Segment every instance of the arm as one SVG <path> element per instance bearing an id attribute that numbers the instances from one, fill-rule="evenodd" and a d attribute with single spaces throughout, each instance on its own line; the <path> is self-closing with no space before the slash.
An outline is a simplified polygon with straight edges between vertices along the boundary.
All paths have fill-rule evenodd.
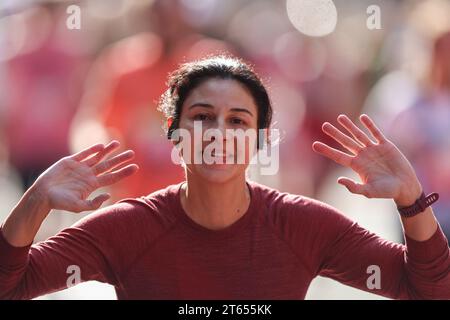
<path id="1" fill-rule="evenodd" d="M 98 209 L 103 202 L 110 197 L 106 194 L 102 194 L 91 200 L 86 199 L 93 191 L 103 186 L 112 184 L 137 171 L 137 166 L 133 164 L 117 169 L 121 165 L 133 157 L 133 153 L 128 151 L 106 160 L 102 161 L 104 157 L 118 147 L 118 142 L 113 142 L 105 147 L 101 145 L 96 145 L 78 153 L 60 160 L 44 172 L 24 195 L 2 225 L 0 232 L 0 296 L 14 298 L 30 298 L 35 293 L 41 294 L 65 287 L 65 280 L 61 283 L 62 279 L 67 279 L 66 269 L 69 264 L 79 265 L 86 274 L 86 278 L 98 279 L 99 269 L 104 271 L 100 280 L 105 280 L 107 274 L 104 253 L 99 249 L 107 246 L 99 246 L 97 236 L 81 228 L 69 228 L 70 232 L 62 232 L 43 243 L 31 246 L 35 236 L 42 222 L 52 209 L 57 209 L 75 212 Z M 59 277 L 52 273 L 58 266 L 66 268 L 58 270 Z M 100 232 L 99 228 L 93 227 L 92 233 Z M 49 283 L 57 287 L 48 287 Z M 38 282 L 41 286 L 35 287 Z"/>
<path id="2" fill-rule="evenodd" d="M 385 242 L 372 234 L 368 236 L 363 229 L 354 228 L 348 230 L 336 241 L 335 248 L 328 250 L 329 255 L 324 263 L 324 269 L 327 275 L 334 277 L 339 272 L 350 277 L 337 278 L 343 282 L 352 281 L 350 276 L 345 269 L 350 267 L 349 262 L 374 260 L 382 263 L 385 267 L 383 273 L 389 273 L 390 282 L 398 285 L 395 291 L 393 287 L 383 294 L 394 297 L 450 298 L 450 283 L 450 260 L 447 240 L 440 229 L 431 208 L 427 208 L 424 212 L 410 218 L 401 218 L 407 247 Z M 410 163 L 392 142 L 387 139 L 368 116 L 364 115 L 359 118 L 371 135 L 371 139 L 347 117 L 340 115 L 337 121 L 347 130 L 350 135 L 345 134 L 328 122 L 323 125 L 322 130 L 350 152 L 346 153 L 319 142 L 313 144 L 313 150 L 340 164 L 349 167 L 358 173 L 361 179 L 361 183 L 345 178 L 339 178 L 338 182 L 346 187 L 350 192 L 363 195 L 369 198 L 390 198 L 399 206 L 410 206 L 421 195 L 422 188 Z M 331 252 L 342 253 L 339 257 L 333 256 Z M 355 285 L 365 290 L 365 286 Z M 362 276 L 359 272 L 359 282 Z M 403 286 L 405 290 L 399 290 Z"/>
<path id="3" fill-rule="evenodd" d="M 322 258 L 319 275 L 331 278 L 347 285 L 369 292 L 395 299 L 450 299 L 450 277 L 449 273 L 450 263 L 447 243 L 441 230 L 439 230 L 427 241 L 416 241 L 406 236 L 406 246 L 387 241 L 364 229 L 357 224 L 353 224 L 335 238 L 321 254 Z"/>

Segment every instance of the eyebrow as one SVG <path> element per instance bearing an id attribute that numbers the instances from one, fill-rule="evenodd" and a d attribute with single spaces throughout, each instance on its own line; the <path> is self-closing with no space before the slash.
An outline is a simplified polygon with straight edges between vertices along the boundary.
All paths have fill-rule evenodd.
<path id="1" fill-rule="evenodd" d="M 193 104 L 188 108 L 189 110 L 195 107 L 203 107 L 212 109 L 214 108 L 211 104 L 199 102 Z M 236 112 L 243 112 L 247 113 L 252 116 L 254 115 L 247 109 L 243 108 L 232 108 L 229 110 Z"/>

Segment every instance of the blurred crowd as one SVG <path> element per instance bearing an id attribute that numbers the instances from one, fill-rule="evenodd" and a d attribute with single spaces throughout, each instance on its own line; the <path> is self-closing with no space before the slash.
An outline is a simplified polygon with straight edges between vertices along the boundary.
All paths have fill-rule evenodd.
<path id="1" fill-rule="evenodd" d="M 441 198 L 434 208 L 445 234 L 450 237 L 450 97 L 450 0 L 382 0 L 334 1 L 338 12 L 336 28 L 331 34 L 321 37 L 307 36 L 296 30 L 289 20 L 285 1 L 261 0 L 170 0 L 14 1 L 0 2 L 0 219 L 4 219 L 21 195 L 46 168 L 62 157 L 96 143 L 118 139 L 122 144 L 121 150 L 132 148 L 136 153 L 136 162 L 141 168 L 137 174 L 112 187 L 113 202 L 126 197 L 137 197 L 183 180 L 183 170 L 170 161 L 171 146 L 162 131 L 163 117 L 156 109 L 157 100 L 164 90 L 167 74 L 180 63 L 212 54 L 230 53 L 254 64 L 268 87 L 274 107 L 274 128 L 281 131 L 279 174 L 271 176 L 253 175 L 253 179 L 285 191 L 312 197 L 331 203 L 372 230 L 392 240 L 401 241 L 401 232 L 392 203 L 379 202 L 369 211 L 358 196 L 350 195 L 336 183 L 336 176 L 352 173 L 311 152 L 312 141 L 319 140 L 337 146 L 320 131 L 323 121 L 333 122 L 342 112 L 354 119 L 363 112 L 371 115 L 412 162 L 426 191 L 440 192 Z M 36 240 L 42 240 L 81 217 L 63 214 L 51 216 Z M 366 8 L 373 3 L 381 8 L 381 29 L 368 30 Z M 75 4 L 81 8 L 81 29 L 67 29 L 67 6 Z"/>

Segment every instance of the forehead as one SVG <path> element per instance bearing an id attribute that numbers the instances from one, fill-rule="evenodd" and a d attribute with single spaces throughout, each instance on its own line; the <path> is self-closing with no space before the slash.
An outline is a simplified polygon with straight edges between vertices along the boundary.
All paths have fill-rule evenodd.
<path id="1" fill-rule="evenodd" d="M 253 98 L 249 90 L 237 80 L 229 79 L 210 78 L 204 81 L 190 92 L 184 103 L 187 105 L 192 105 L 193 103 L 200 102 L 208 103 L 216 107 L 227 107 L 231 108 L 236 107 L 245 108 L 256 112 L 257 108 Z"/>

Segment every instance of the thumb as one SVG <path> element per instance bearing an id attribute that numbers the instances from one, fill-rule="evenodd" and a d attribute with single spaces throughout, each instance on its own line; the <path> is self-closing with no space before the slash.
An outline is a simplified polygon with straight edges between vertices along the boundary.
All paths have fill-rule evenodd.
<path id="1" fill-rule="evenodd" d="M 363 195 L 369 198 L 370 198 L 369 187 L 365 184 L 358 183 L 351 179 L 344 177 L 340 177 L 337 182 L 342 185 L 346 187 L 351 193 Z"/>
<path id="2" fill-rule="evenodd" d="M 90 199 L 82 200 L 78 203 L 80 211 L 86 211 L 95 210 L 99 208 L 103 203 L 104 202 L 110 198 L 112 196 L 108 193 L 104 193 L 99 195 L 93 199 Z"/>

